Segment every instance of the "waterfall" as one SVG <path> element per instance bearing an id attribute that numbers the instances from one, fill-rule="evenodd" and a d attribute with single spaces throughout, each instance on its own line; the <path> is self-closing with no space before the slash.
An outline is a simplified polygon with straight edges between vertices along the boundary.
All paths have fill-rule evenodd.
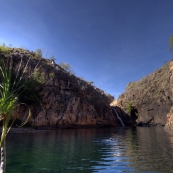
<path id="1" fill-rule="evenodd" d="M 113 108 L 114 112 L 115 112 L 118 119 L 123 127 L 125 126 L 122 120 L 118 114 L 118 113 L 115 108 Z"/>

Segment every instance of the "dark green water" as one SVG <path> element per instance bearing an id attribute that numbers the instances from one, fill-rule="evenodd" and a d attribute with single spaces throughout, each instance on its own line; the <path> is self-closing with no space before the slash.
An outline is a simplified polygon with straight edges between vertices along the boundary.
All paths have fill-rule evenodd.
<path id="1" fill-rule="evenodd" d="M 173 172 L 173 133 L 168 133 L 162 128 L 141 128 L 125 128 L 103 129 L 66 129 L 54 131 L 46 131 L 23 134 L 9 134 L 7 138 L 7 173 L 88 173 L 97 172 L 101 173 L 136 172 L 168 173 Z"/>

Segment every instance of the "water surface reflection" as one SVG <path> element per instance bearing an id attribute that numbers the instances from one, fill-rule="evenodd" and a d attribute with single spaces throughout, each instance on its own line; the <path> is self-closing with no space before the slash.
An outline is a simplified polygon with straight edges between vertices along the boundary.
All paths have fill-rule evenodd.
<path id="1" fill-rule="evenodd" d="M 39 132 L 26 134 L 9 134 L 7 141 L 7 173 L 31 173 L 74 173 L 83 172 L 81 173 L 99 172 L 103 173 L 110 172 L 173 172 L 173 161 L 172 163 L 173 155 L 173 134 L 165 132 L 163 128 L 156 128 L 125 128 L 103 129 L 65 129 L 54 131 Z"/>

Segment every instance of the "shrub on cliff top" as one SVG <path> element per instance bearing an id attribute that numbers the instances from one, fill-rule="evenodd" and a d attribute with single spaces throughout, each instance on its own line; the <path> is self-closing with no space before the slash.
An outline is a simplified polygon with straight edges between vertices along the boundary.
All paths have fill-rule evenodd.
<path id="1" fill-rule="evenodd" d="M 72 73 L 72 66 L 71 68 L 70 64 L 66 63 L 60 63 L 59 66 L 65 70 Z"/>
<path id="2" fill-rule="evenodd" d="M 41 49 L 37 49 L 33 52 L 35 53 L 35 57 L 37 58 L 41 58 L 42 56 L 42 50 Z"/>
<path id="3" fill-rule="evenodd" d="M 170 51 L 173 51 L 173 35 L 171 35 L 169 42 L 169 46 L 168 50 Z M 173 53 L 173 52 L 172 52 L 172 53 Z"/>
<path id="4" fill-rule="evenodd" d="M 8 47 L 3 43 L 4 44 L 0 45 L 0 53 L 7 53 L 10 49 L 10 47 Z"/>

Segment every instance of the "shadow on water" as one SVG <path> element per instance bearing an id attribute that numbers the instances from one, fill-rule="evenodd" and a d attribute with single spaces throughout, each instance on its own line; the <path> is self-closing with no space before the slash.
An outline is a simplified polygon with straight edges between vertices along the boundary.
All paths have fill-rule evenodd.
<path id="1" fill-rule="evenodd" d="M 8 154 L 7 158 L 9 158 L 7 166 L 11 169 L 8 171 L 14 173 L 15 169 L 18 173 L 21 171 L 38 173 L 39 172 L 84 172 L 92 172 L 92 165 L 96 165 L 102 153 L 97 152 L 101 147 L 100 145 L 96 145 L 92 142 L 97 138 L 103 138 L 106 133 L 110 134 L 108 129 L 66 129 L 62 130 L 43 132 L 31 134 L 11 134 L 8 139 L 7 144 L 8 144 L 7 148 Z"/>
<path id="2" fill-rule="evenodd" d="M 122 154 L 129 157 L 128 162 L 130 163 L 129 166 L 136 169 L 133 170 L 143 172 L 173 172 L 173 163 L 171 158 L 173 158 L 173 149 L 170 142 L 169 138 L 167 134 L 162 127 L 141 128 L 139 127 L 135 129 L 137 130 L 130 129 L 132 130 L 128 130 L 125 136 L 123 141 L 125 142 L 128 147 L 127 150 Z M 173 137 L 172 135 L 171 138 Z"/>
<path id="3" fill-rule="evenodd" d="M 161 128 L 129 128 L 119 127 L 121 128 L 107 129 L 65 129 L 54 131 L 39 132 L 23 134 L 10 134 L 7 138 L 7 173 L 61 173 L 74 173 L 83 172 L 81 173 L 99 172 L 103 173 L 110 172 L 171 172 L 173 169 L 173 164 L 172 160 L 173 156 L 173 135 L 166 132 Z"/>

